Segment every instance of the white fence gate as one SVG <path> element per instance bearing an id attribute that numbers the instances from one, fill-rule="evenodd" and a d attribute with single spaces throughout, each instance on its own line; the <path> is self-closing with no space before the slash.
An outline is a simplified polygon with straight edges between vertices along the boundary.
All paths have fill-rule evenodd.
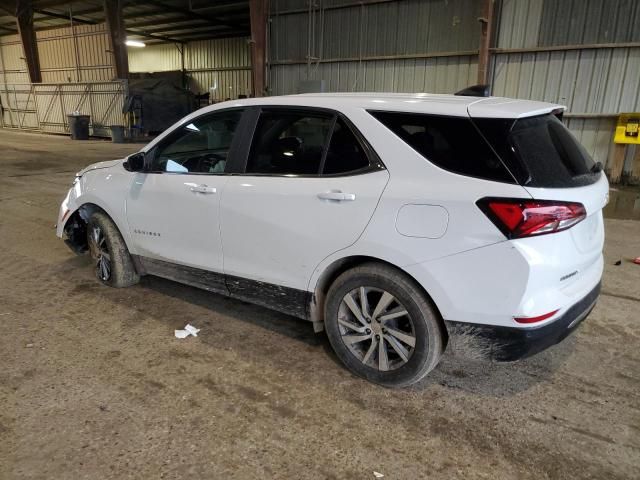
<path id="1" fill-rule="evenodd" d="M 90 116 L 90 135 L 108 137 L 111 125 L 124 125 L 125 118 L 122 112 L 127 92 L 127 81 L 113 81 L 111 82 L 71 83 L 50 84 L 46 83 L 34 84 L 0 84 L 0 127 L 5 128 L 12 128 L 52 133 L 69 133 L 69 129 L 67 115 L 77 111 Z"/>

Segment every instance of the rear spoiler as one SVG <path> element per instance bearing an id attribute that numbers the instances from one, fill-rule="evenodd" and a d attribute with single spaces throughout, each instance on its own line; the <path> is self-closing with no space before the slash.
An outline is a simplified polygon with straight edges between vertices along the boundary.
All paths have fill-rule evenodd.
<path id="1" fill-rule="evenodd" d="M 491 96 L 490 89 L 490 85 L 486 84 L 478 84 L 470 86 L 459 91 L 454 94 L 456 96 L 462 96 L 481 97 L 487 99 Z M 566 107 L 553 108 L 553 105 L 547 104 L 552 109 L 546 108 L 540 109 L 539 106 L 542 102 L 527 100 L 521 100 L 521 101 L 533 104 L 538 104 L 539 107 L 524 115 L 516 115 L 515 118 L 518 118 L 522 116 L 533 116 L 543 114 L 554 114 L 558 119 L 562 120 Z M 515 99 L 503 99 L 495 98 L 495 101 L 500 102 L 515 102 L 520 101 Z M 478 103 L 484 106 L 487 105 L 486 100 L 477 100 L 474 104 Z M 470 110 L 468 112 L 470 116 L 473 116 Z"/>

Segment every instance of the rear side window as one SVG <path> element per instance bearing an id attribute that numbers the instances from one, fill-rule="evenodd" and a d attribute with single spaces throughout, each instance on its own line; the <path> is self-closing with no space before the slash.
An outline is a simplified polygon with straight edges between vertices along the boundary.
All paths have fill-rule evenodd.
<path id="1" fill-rule="evenodd" d="M 326 175 L 338 174 L 360 170 L 369 166 L 369 160 L 361 145 L 347 125 L 340 119 L 338 119 L 333 130 L 322 173 Z"/>
<path id="2" fill-rule="evenodd" d="M 351 130 L 341 118 L 331 113 L 290 111 L 280 109 L 271 111 L 267 110 L 260 114 L 246 169 L 247 174 L 300 175 L 306 176 L 347 174 L 368 168 L 370 164 L 369 159 L 362 145 Z"/>
<path id="3" fill-rule="evenodd" d="M 318 174 L 323 156 L 324 147 L 328 140 L 333 122 L 333 116 L 313 115 L 282 112 L 263 112 L 260 117 L 254 138 L 254 142 L 251 148 L 246 173 L 281 175 L 307 175 Z"/>
<path id="4" fill-rule="evenodd" d="M 458 174 L 506 183 L 515 183 L 515 180 L 504 165 L 472 123 L 469 118 L 393 112 L 377 112 L 368 112 L 382 123 L 426 159 L 441 168 Z"/>
<path id="5" fill-rule="evenodd" d="M 600 178 L 600 169 L 584 148 L 557 117 L 553 113 L 540 116 L 517 119 L 473 119 L 474 122 L 492 145 L 522 185 L 534 187 L 553 188 L 577 187 L 593 183 Z"/>

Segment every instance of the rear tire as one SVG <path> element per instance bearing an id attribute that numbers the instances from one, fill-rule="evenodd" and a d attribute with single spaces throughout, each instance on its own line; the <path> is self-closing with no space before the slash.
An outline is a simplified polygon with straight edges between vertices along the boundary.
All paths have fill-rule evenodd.
<path id="1" fill-rule="evenodd" d="M 115 288 L 127 287 L 138 283 L 140 278 L 136 271 L 131 257 L 124 241 L 118 229 L 111 219 L 104 212 L 94 212 L 89 219 L 87 226 L 87 239 L 90 254 L 94 262 L 96 276 L 101 283 Z"/>
<path id="2" fill-rule="evenodd" d="M 384 264 L 369 263 L 354 268 L 340 275 L 330 287 L 325 305 L 325 326 L 330 343 L 339 358 L 350 371 L 374 383 L 389 387 L 405 387 L 418 381 L 428 374 L 437 364 L 444 350 L 444 330 L 439 315 L 429 299 L 415 282 L 401 271 Z"/>

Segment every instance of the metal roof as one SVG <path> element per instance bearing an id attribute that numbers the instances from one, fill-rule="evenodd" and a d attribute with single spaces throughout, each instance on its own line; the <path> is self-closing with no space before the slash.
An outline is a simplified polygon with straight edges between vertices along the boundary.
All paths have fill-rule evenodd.
<path id="1" fill-rule="evenodd" d="M 182 42 L 207 39 L 246 36 L 250 34 L 249 13 L 249 0 L 221 0 L 214 2 L 207 0 L 123 0 L 123 14 L 127 38 L 143 41 L 148 44 L 167 42 Z M 34 26 L 36 31 L 70 26 L 72 22 L 76 24 L 96 24 L 105 22 L 103 0 L 66 1 L 62 0 L 33 0 L 34 18 Z M 0 6 L 0 35 L 17 34 L 15 15 L 15 0 L 2 2 Z"/>

